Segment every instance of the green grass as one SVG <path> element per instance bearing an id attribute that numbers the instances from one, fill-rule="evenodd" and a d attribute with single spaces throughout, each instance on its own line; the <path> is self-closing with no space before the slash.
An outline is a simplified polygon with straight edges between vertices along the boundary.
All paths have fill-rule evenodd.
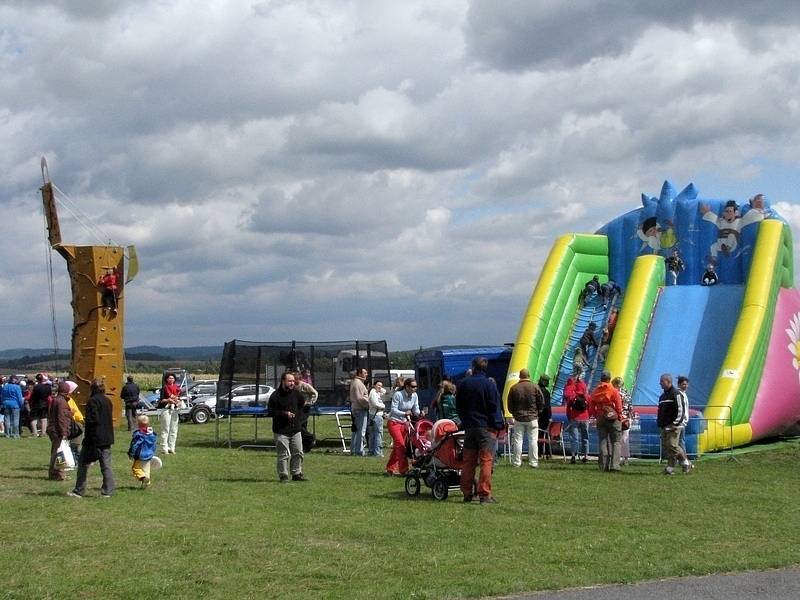
<path id="1" fill-rule="evenodd" d="M 0 562 L 2 598 L 79 598 L 104 597 L 237 598 L 460 598 L 705 573 L 770 568 L 799 563 L 797 492 L 800 488 L 800 442 L 791 442 L 774 449 L 740 455 L 737 463 L 721 459 L 700 461 L 692 475 L 667 478 L 655 462 L 641 461 L 617 476 L 598 472 L 595 465 L 571 465 L 549 460 L 537 471 L 499 464 L 494 477 L 497 506 L 464 505 L 456 492 L 445 503 L 432 500 L 427 487 L 416 499 L 405 496 L 402 479 L 383 477 L 383 460 L 345 456 L 324 448 L 309 453 L 304 464 L 310 483 L 277 484 L 274 452 L 232 450 L 213 447 L 214 425 L 181 425 L 177 455 L 164 457 L 165 468 L 153 472 L 153 485 L 146 492 L 135 488 L 125 455 L 129 434 L 119 430 L 113 457 L 118 488 L 112 500 L 99 498 L 99 468 L 92 469 L 88 496 L 80 500 L 63 496 L 71 484 L 45 480 L 49 445 L 45 439 L 0 440 L 0 504 L 4 518 L 4 560 Z M 237 444 L 252 438 L 252 420 L 235 422 Z M 269 435 L 269 420 L 259 420 L 261 438 Z M 331 419 L 318 428 L 331 434 Z"/>

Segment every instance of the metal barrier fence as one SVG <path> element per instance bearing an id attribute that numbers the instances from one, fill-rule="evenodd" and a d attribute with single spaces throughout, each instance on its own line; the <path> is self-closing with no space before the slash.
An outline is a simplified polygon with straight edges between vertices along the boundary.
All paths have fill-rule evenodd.
<path id="1" fill-rule="evenodd" d="M 733 453 L 733 428 L 731 407 L 712 405 L 690 405 L 691 416 L 685 430 L 685 440 L 687 455 L 694 459 L 700 455 L 700 447 L 709 448 L 709 440 L 716 442 L 716 446 L 721 439 L 725 444 L 723 451 L 730 452 L 730 460 L 735 460 Z M 657 424 L 656 415 L 643 409 L 653 409 L 652 405 L 640 405 L 632 407 L 638 416 L 633 419 L 628 434 L 628 441 L 631 457 L 663 459 L 661 451 L 661 431 Z M 599 454 L 597 429 L 594 420 L 590 420 L 588 425 L 589 433 L 589 455 Z M 570 454 L 572 439 L 570 429 L 565 421 L 563 440 L 566 455 Z M 705 416 L 707 409 L 714 409 L 727 414 L 723 417 L 713 418 Z M 499 450 L 506 458 L 510 458 L 510 438 L 507 444 L 500 444 Z M 554 452 L 561 454 L 561 445 L 554 445 Z"/>

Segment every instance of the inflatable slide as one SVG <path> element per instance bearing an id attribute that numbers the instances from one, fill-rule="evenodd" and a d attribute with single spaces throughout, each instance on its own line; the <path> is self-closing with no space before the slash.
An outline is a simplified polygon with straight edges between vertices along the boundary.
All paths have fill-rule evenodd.
<path id="1" fill-rule="evenodd" d="M 522 368 L 528 368 L 534 379 L 547 372 L 555 383 L 552 393 L 555 418 L 564 418 L 559 406 L 565 381 L 575 367 L 572 362 L 577 340 L 594 321 L 598 336 L 618 307 L 613 333 L 605 350 L 590 357 L 586 378 L 590 385 L 597 382 L 602 367 L 623 379 L 641 419 L 633 446 L 643 455 L 658 454 L 659 433 L 655 423 L 661 373 L 688 376 L 691 419 L 687 431 L 687 446 L 691 454 L 726 449 L 779 433 L 800 420 L 800 293 L 794 288 L 791 230 L 760 194 L 741 204 L 733 200 L 702 199 L 692 184 L 679 193 L 666 181 L 658 198 L 642 196 L 642 206 L 610 221 L 594 234 L 568 234 L 556 241 L 544 266 L 520 326 L 504 391 L 504 399 Z M 581 290 L 596 275 L 601 283 L 612 278 L 622 289 L 618 303 L 600 306 L 600 299 L 580 300 Z M 675 274 L 666 265 L 679 265 Z"/>

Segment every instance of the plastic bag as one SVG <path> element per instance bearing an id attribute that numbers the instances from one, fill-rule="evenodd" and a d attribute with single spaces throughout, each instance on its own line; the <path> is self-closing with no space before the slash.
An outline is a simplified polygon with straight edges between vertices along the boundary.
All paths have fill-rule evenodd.
<path id="1" fill-rule="evenodd" d="M 68 441 L 62 439 L 56 457 L 55 465 L 57 469 L 71 469 L 76 466 L 75 459 Z"/>

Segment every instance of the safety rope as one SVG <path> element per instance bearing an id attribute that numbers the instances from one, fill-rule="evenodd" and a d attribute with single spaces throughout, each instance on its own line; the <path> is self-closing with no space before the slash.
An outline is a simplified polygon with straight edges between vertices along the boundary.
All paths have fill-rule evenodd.
<path id="1" fill-rule="evenodd" d="M 70 198 L 68 194 L 60 189 L 53 182 L 52 187 L 57 194 L 54 194 L 55 201 L 62 207 L 67 210 L 80 225 L 101 245 L 107 245 L 120 246 L 77 207 L 77 204 Z M 121 350 L 122 358 L 123 373 L 127 373 L 127 360 L 124 346 Z M 123 256 L 129 260 L 130 258 L 125 249 L 123 249 Z"/>
<path id="2" fill-rule="evenodd" d="M 53 195 L 54 200 L 72 216 L 82 228 L 101 245 L 107 245 L 120 246 L 86 215 L 80 210 L 68 194 L 51 182 L 53 190 L 58 193 Z M 47 228 L 46 217 L 43 212 L 45 223 L 45 242 L 48 271 L 51 311 L 55 358 L 57 366 L 60 366 L 58 360 L 58 345 L 55 303 L 54 280 L 52 260 L 52 251 L 47 234 Z M 127 374 L 127 361 L 124 347 L 122 347 L 122 356 L 123 372 Z M 123 256 L 129 259 L 127 252 L 123 248 Z"/>
<path id="3" fill-rule="evenodd" d="M 42 214 L 45 225 L 44 230 L 44 242 L 46 261 L 48 276 L 48 286 L 50 305 L 51 320 L 55 368 L 56 372 L 60 372 L 61 368 L 59 356 L 59 348 L 56 313 L 55 302 L 54 277 L 52 255 L 53 250 L 50 245 L 47 233 L 47 219 L 42 205 Z"/>
<path id="4" fill-rule="evenodd" d="M 66 209 L 85 230 L 101 245 L 117 245 L 106 233 L 93 223 L 89 217 L 80 211 L 77 206 L 66 193 L 61 190 L 54 184 L 52 184 L 53 188 L 58 194 L 53 196 L 59 205 Z"/>

